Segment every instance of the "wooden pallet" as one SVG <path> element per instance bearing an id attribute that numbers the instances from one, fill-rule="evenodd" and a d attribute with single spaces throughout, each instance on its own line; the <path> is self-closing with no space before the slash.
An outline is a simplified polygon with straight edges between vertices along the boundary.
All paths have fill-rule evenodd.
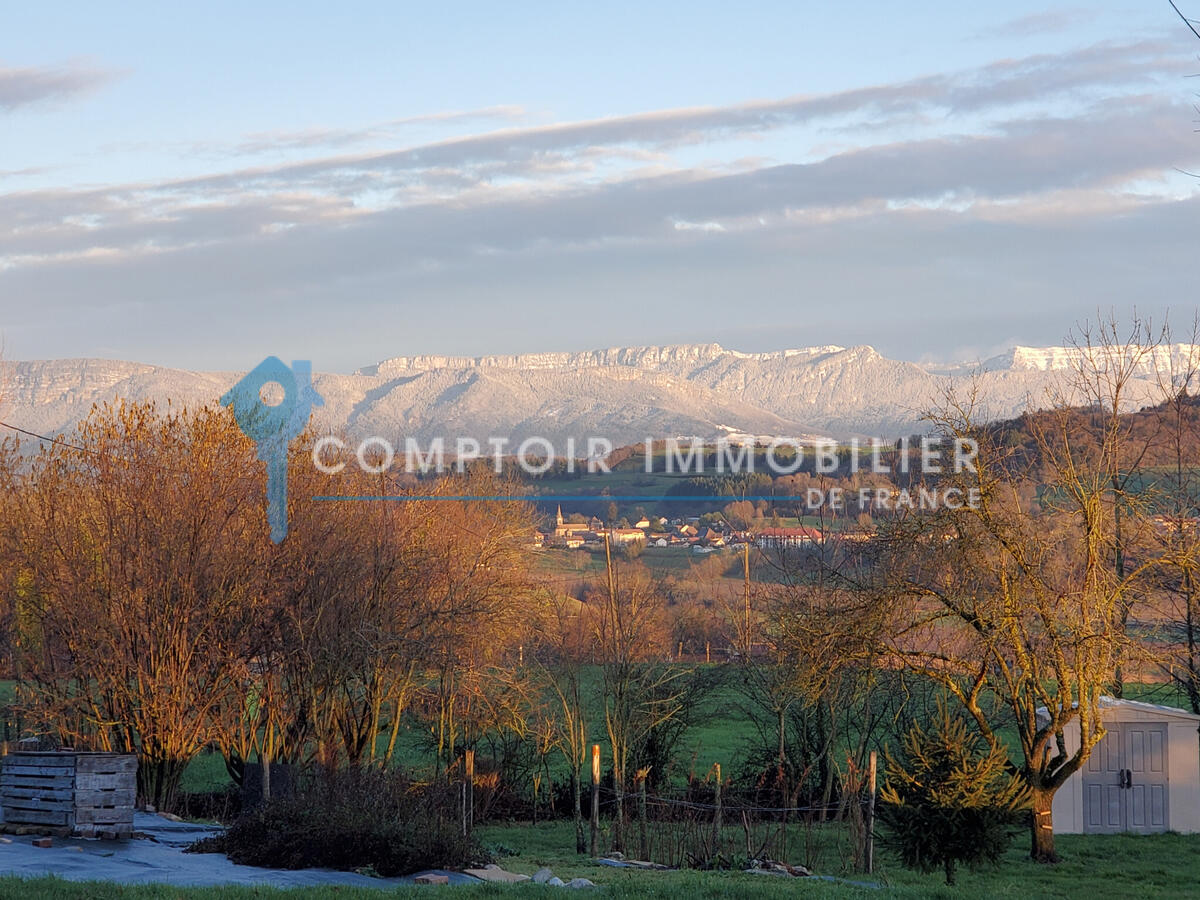
<path id="1" fill-rule="evenodd" d="M 55 752 L 11 752 L 5 757 L 0 775 L 0 805 L 3 809 L 5 830 L 40 828 L 53 833 L 73 833 L 82 837 L 129 838 L 133 831 L 133 814 L 136 792 L 136 757 L 124 754 L 59 751 Z"/>

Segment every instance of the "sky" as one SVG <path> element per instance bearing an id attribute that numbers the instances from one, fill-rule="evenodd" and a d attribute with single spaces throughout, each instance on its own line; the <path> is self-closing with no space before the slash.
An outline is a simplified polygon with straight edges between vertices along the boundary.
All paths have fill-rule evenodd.
<path id="1" fill-rule="evenodd" d="M 6 360 L 98 356 L 193 369 L 248 369 L 266 355 L 311 360 L 318 371 L 348 371 L 389 357 L 419 354 L 478 355 L 714 341 L 741 351 L 867 343 L 895 359 L 958 361 L 985 358 L 1014 344 L 1053 345 L 1096 314 L 1139 312 L 1189 326 L 1197 307 L 1195 255 L 1200 231 L 1200 44 L 1164 0 L 1054 7 L 1036 4 L 891 3 L 425 4 L 371 3 L 37 4 L 0 1 L 0 335 Z M 1184 13 L 1200 18 L 1200 0 L 1179 0 Z"/>

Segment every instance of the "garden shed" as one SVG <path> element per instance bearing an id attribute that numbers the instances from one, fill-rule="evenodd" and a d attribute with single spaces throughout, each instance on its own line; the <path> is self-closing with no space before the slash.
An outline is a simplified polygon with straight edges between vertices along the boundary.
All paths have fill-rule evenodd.
<path id="1" fill-rule="evenodd" d="M 1200 833 L 1200 717 L 1177 708 L 1103 696 L 1101 707 L 1106 734 L 1079 770 L 1055 794 L 1051 811 L 1055 833 L 1150 833 L 1167 831 Z M 1079 722 L 1074 720 L 1063 729 L 1069 753 L 1079 747 Z"/>

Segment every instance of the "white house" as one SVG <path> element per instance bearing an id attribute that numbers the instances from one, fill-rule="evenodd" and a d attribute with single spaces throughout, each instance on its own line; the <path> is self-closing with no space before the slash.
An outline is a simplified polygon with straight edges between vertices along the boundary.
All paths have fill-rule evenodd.
<path id="1" fill-rule="evenodd" d="M 1079 770 L 1054 794 L 1052 817 L 1055 833 L 1175 832 L 1200 833 L 1200 716 L 1172 707 L 1103 696 L 1101 706 L 1106 735 Z M 1069 754 L 1079 747 L 1079 724 L 1076 719 L 1063 728 Z"/>
<path id="2" fill-rule="evenodd" d="M 772 548 L 794 548 L 824 543 L 824 535 L 817 529 L 804 526 L 793 528 L 766 528 L 757 533 L 758 546 L 765 549 Z"/>

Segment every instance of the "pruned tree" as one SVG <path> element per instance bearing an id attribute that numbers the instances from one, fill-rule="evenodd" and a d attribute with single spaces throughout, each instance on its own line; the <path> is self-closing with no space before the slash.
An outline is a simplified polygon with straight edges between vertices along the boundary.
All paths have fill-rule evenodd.
<path id="1" fill-rule="evenodd" d="M 1128 652 L 1124 616 L 1150 565 L 1146 559 L 1131 563 L 1119 577 L 1112 564 L 1117 544 L 1114 528 L 1112 483 L 1125 463 L 1121 450 L 1123 422 L 1105 416 L 1097 428 L 1086 412 L 1067 405 L 1022 417 L 1029 443 L 1013 445 L 1001 429 L 978 422 L 974 397 L 950 397 L 944 409 L 930 417 L 941 437 L 973 442 L 978 450 L 971 463 L 941 477 L 938 489 L 957 488 L 964 502 L 942 505 L 933 513 L 903 517 L 881 531 L 880 601 L 892 604 L 897 616 L 890 645 L 896 661 L 938 682 L 960 702 L 991 746 L 1003 745 L 1000 728 L 1010 724 L 1016 735 L 1017 772 L 1031 794 L 1031 856 L 1040 861 L 1056 860 L 1051 814 L 1053 794 L 1081 767 L 1105 733 L 1099 701 Z M 1080 746 L 1068 750 L 1062 731 L 1071 720 L 1079 722 Z"/>

